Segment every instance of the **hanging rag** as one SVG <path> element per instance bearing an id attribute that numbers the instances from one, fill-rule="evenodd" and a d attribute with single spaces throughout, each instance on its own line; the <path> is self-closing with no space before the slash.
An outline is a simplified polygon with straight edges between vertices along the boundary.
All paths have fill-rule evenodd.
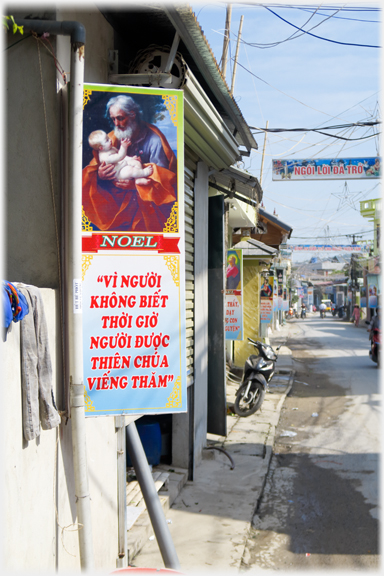
<path id="1" fill-rule="evenodd" d="M 4 312 L 3 321 L 4 327 L 7 329 L 12 321 L 17 322 L 23 319 L 25 315 L 29 313 L 29 309 L 28 304 L 23 294 L 11 283 L 7 281 L 3 281 L 3 314 Z"/>
<path id="2" fill-rule="evenodd" d="M 52 380 L 52 367 L 48 341 L 48 333 L 42 297 L 39 289 L 34 286 L 23 284 L 17 284 L 18 291 L 25 297 L 30 313 L 24 317 L 20 325 L 21 353 L 22 400 L 23 420 L 23 431 L 25 439 L 29 441 L 40 435 L 40 427 L 45 430 L 57 427 L 62 422 L 54 400 Z"/>

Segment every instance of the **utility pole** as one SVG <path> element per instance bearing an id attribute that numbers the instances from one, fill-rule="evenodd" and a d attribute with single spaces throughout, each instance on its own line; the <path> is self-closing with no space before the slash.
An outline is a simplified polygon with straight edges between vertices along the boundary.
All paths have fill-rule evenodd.
<path id="1" fill-rule="evenodd" d="M 229 40 L 231 20 L 232 8 L 231 4 L 228 4 L 226 13 L 225 34 L 223 44 L 222 62 L 222 66 L 221 71 L 225 80 L 226 74 L 227 62 L 228 52 Z"/>
<path id="2" fill-rule="evenodd" d="M 239 29 L 236 48 L 235 58 L 233 72 L 231 90 L 231 95 L 233 96 L 235 80 L 237 65 L 240 41 L 241 37 L 243 22 L 244 18 L 242 14 L 240 21 Z"/>
<path id="3" fill-rule="evenodd" d="M 262 157 L 261 166 L 260 176 L 259 183 L 260 181 L 260 186 L 262 185 L 262 181 L 263 171 L 264 161 L 266 145 L 267 137 L 267 131 L 269 123 L 269 122 L 267 119 L 266 126 L 265 137 L 264 141 Z"/>

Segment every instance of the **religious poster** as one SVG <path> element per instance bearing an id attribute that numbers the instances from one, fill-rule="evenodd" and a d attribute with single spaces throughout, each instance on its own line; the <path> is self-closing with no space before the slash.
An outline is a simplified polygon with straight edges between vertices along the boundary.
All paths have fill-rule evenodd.
<path id="1" fill-rule="evenodd" d="M 278 310 L 281 311 L 283 310 L 283 291 L 284 273 L 284 269 L 282 268 L 277 268 L 276 271 L 277 278 L 277 282 L 278 286 L 277 285 L 278 303 Z"/>
<path id="2" fill-rule="evenodd" d="M 270 324 L 273 320 L 273 300 L 274 292 L 273 294 L 274 279 L 273 275 L 268 277 L 269 278 L 262 279 L 262 284 L 260 294 L 260 322 L 263 324 Z"/>
<path id="3" fill-rule="evenodd" d="M 289 302 L 288 293 L 287 289 L 285 285 L 283 285 L 283 311 L 288 311 L 289 309 Z"/>
<path id="4" fill-rule="evenodd" d="M 311 180 L 336 180 L 359 179 L 375 179 L 381 177 L 381 157 L 359 157 L 357 158 L 315 159 L 282 159 L 272 160 L 272 180 L 276 181 Z"/>
<path id="5" fill-rule="evenodd" d="M 184 254 L 183 129 L 183 91 L 93 84 L 85 84 L 84 89 L 82 223 L 83 260 L 82 271 L 82 297 L 85 403 L 85 416 L 93 416 L 172 413 L 186 411 L 185 262 Z"/>
<path id="6" fill-rule="evenodd" d="M 278 285 L 277 278 L 273 278 L 273 312 L 279 311 L 278 310 Z"/>
<path id="7" fill-rule="evenodd" d="M 243 312 L 242 287 L 243 269 L 242 250 L 229 249 L 227 253 L 226 284 L 225 299 L 225 336 L 226 340 L 243 340 Z"/>

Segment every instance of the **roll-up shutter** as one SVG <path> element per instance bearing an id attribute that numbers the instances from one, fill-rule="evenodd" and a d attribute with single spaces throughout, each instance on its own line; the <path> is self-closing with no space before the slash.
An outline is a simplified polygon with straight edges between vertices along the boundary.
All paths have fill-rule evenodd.
<path id="1" fill-rule="evenodd" d="M 184 176 L 185 184 L 185 260 L 186 286 L 186 356 L 187 378 L 187 386 L 193 384 L 194 380 L 194 367 L 193 363 L 194 349 L 194 184 L 196 169 L 196 161 L 192 160 L 193 153 L 189 153 L 186 148 L 185 155 L 185 172 Z"/>

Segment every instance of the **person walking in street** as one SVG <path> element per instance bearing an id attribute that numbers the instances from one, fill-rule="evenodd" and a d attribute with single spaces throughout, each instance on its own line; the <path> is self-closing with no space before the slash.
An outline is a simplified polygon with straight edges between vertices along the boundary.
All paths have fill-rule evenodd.
<path id="1" fill-rule="evenodd" d="M 355 305 L 354 308 L 353 314 L 352 314 L 354 319 L 354 323 L 357 328 L 359 326 L 360 316 L 360 309 L 358 305 Z"/>

